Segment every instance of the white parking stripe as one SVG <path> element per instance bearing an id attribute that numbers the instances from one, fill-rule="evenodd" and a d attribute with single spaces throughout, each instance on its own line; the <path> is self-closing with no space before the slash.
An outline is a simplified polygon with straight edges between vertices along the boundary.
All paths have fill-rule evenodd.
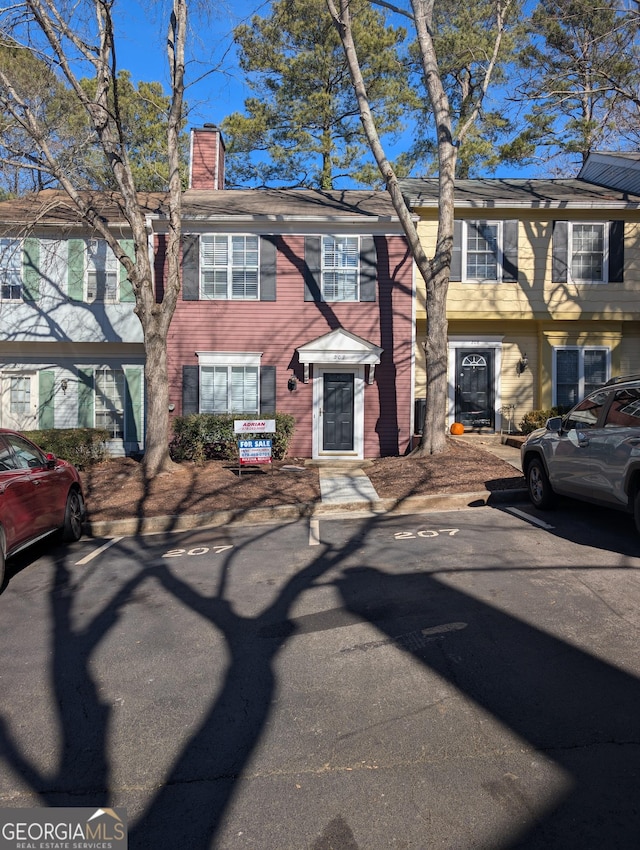
<path id="1" fill-rule="evenodd" d="M 116 543 L 123 539 L 123 537 L 117 537 L 112 539 L 76 563 L 75 565 L 84 565 L 88 563 L 104 551 L 109 548 Z"/>
<path id="2" fill-rule="evenodd" d="M 315 519 L 310 520 L 309 533 L 309 546 L 314 546 L 320 544 L 319 530 L 319 520 Z"/>
<path id="3" fill-rule="evenodd" d="M 509 507 L 506 508 L 507 512 L 515 515 L 545 530 L 551 530 L 555 527 L 528 514 L 527 513 L 516 508 Z"/>

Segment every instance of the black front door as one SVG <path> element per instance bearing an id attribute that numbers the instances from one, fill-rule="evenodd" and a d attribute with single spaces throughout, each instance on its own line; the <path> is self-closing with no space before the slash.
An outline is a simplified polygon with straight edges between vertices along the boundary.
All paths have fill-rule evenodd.
<path id="1" fill-rule="evenodd" d="M 456 354 L 456 370 L 455 419 L 467 428 L 494 428 L 493 381 L 494 383 L 493 350 L 457 349 Z"/>
<path id="2" fill-rule="evenodd" d="M 350 373 L 324 373 L 323 400 L 323 451 L 349 452 L 354 450 L 354 375 Z"/>

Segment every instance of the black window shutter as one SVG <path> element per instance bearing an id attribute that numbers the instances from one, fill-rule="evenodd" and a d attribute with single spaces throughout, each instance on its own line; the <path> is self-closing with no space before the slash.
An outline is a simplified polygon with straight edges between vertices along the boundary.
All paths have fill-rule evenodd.
<path id="1" fill-rule="evenodd" d="M 375 243 L 373 235 L 361 236 L 360 271 L 360 296 L 359 300 L 362 302 L 376 302 L 377 277 L 377 256 Z"/>
<path id="2" fill-rule="evenodd" d="M 567 282 L 568 278 L 568 221 L 556 221 L 553 223 L 552 244 L 552 282 Z"/>
<path id="3" fill-rule="evenodd" d="M 276 274 L 277 238 L 273 236 L 266 236 L 260 238 L 260 301 L 276 301 Z"/>
<path id="4" fill-rule="evenodd" d="M 316 236 L 307 236 L 305 239 L 305 258 L 304 281 L 304 300 L 318 302 L 322 301 L 321 279 L 321 238 Z"/>
<path id="5" fill-rule="evenodd" d="M 453 247 L 452 251 L 450 273 L 450 281 L 462 281 L 462 228 L 463 222 L 460 220 L 454 220 L 454 227 Z"/>
<path id="6" fill-rule="evenodd" d="M 518 281 L 518 230 L 519 222 L 516 220 L 508 220 L 503 222 L 503 258 L 502 281 Z"/>
<path id="7" fill-rule="evenodd" d="M 182 415 L 186 416 L 190 414 L 199 413 L 199 366 L 195 365 L 183 365 L 183 371 L 182 400 Z"/>
<path id="8" fill-rule="evenodd" d="M 609 221 L 609 271 L 608 278 L 609 282 L 623 282 L 624 278 L 624 220 Z"/>
<path id="9" fill-rule="evenodd" d="M 191 234 L 186 234 L 183 238 L 182 293 L 183 300 L 199 300 L 200 283 L 199 278 L 199 236 Z"/>
<path id="10" fill-rule="evenodd" d="M 260 371 L 260 414 L 275 413 L 276 409 L 276 366 L 261 366 Z"/>

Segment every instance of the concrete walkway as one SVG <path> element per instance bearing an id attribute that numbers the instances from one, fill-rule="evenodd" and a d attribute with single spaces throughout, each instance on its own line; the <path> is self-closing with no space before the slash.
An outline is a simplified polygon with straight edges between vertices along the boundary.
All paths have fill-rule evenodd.
<path id="1" fill-rule="evenodd" d="M 351 464 L 341 463 L 332 464 L 328 461 L 319 467 L 319 473 L 322 503 L 330 505 L 361 504 L 369 504 L 379 502 L 380 498 L 365 472 L 355 461 Z M 520 443 L 517 438 L 499 434 L 475 434 L 471 433 L 454 438 L 473 445 L 502 459 L 521 471 L 520 452 Z"/>
<path id="2" fill-rule="evenodd" d="M 368 477 L 362 469 L 356 468 L 349 470 L 338 467 L 320 467 L 319 472 L 319 479 L 322 503 L 341 504 L 359 502 L 378 502 L 380 498 Z"/>

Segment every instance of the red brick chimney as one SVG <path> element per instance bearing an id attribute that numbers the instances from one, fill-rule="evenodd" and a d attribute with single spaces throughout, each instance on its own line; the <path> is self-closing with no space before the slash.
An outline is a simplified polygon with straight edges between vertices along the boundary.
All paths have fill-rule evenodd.
<path id="1" fill-rule="evenodd" d="M 212 190 L 224 189 L 225 147 L 223 139 L 219 129 L 214 124 L 206 124 L 201 128 L 191 128 L 189 188 Z"/>

